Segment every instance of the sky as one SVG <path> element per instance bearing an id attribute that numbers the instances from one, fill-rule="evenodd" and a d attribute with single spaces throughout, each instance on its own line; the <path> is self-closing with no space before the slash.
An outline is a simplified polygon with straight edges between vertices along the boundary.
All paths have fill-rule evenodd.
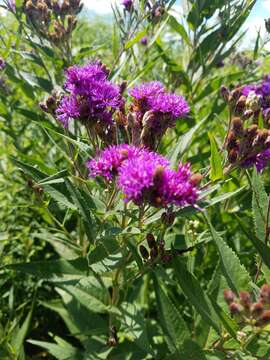
<path id="1" fill-rule="evenodd" d="M 264 18 L 270 18 L 270 0 L 258 0 L 252 11 L 243 28 L 248 30 L 243 44 L 244 47 L 248 47 L 249 44 L 255 40 L 258 29 L 261 29 L 261 34 L 263 37 L 266 33 L 264 22 Z M 98 14 L 102 15 L 111 13 L 111 0 L 84 0 L 85 5 L 88 9 L 92 10 Z M 176 4 L 176 10 L 181 9 L 180 2 L 181 1 L 177 0 Z"/>

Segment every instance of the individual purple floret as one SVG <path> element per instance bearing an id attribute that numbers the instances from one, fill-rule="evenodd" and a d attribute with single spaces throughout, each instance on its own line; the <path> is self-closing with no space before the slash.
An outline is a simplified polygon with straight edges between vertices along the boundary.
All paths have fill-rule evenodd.
<path id="1" fill-rule="evenodd" d="M 95 177 L 99 176 L 103 177 L 107 180 L 111 180 L 118 174 L 118 170 L 125 160 L 132 158 L 137 156 L 138 158 L 148 152 L 146 149 L 128 145 L 128 144 L 117 145 L 111 146 L 102 151 L 97 158 L 92 160 L 88 161 L 87 166 L 89 170 L 89 177 Z"/>
<path id="2" fill-rule="evenodd" d="M 180 117 L 184 116 L 190 111 L 189 107 L 187 103 L 183 97 L 175 94 L 166 93 L 164 94 L 160 94 L 156 97 L 152 98 L 149 102 L 151 109 L 154 113 L 161 113 L 165 115 L 167 115 L 172 119 L 174 120 Z"/>
<path id="3" fill-rule="evenodd" d="M 125 10 L 130 11 L 132 8 L 133 4 L 133 0 L 122 0 L 121 3 L 121 5 L 123 5 L 125 9 Z"/>

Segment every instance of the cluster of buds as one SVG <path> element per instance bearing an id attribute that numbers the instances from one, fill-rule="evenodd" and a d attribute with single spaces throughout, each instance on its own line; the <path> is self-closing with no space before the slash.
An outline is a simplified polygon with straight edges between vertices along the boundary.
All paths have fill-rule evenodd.
<path id="1" fill-rule="evenodd" d="M 172 259 L 172 257 L 171 253 L 165 250 L 165 244 L 163 240 L 159 241 L 156 241 L 154 236 L 152 233 L 148 233 L 146 237 L 147 242 L 149 250 L 144 245 L 140 245 L 139 249 L 142 257 L 145 261 L 152 263 L 156 263 L 159 259 L 163 264 L 165 264 L 169 263 Z"/>
<path id="2" fill-rule="evenodd" d="M 221 89 L 221 93 L 224 99 L 228 104 L 232 118 L 229 131 L 226 138 L 225 144 L 228 154 L 228 160 L 231 164 L 243 167 L 249 167 L 255 164 L 259 172 L 266 166 L 270 156 L 270 77 L 265 77 L 262 83 L 255 85 L 242 86 L 230 91 L 224 85 Z M 258 122 L 261 113 L 264 123 L 265 128 L 259 128 Z"/>
<path id="3" fill-rule="evenodd" d="M 259 296 L 257 300 L 253 303 L 250 293 L 243 291 L 240 292 L 238 297 L 230 290 L 226 289 L 224 292 L 224 298 L 228 305 L 231 315 L 240 323 L 238 324 L 246 325 L 248 324 L 259 327 L 263 327 L 270 323 L 270 284 L 265 284 L 261 287 Z"/>
<path id="4" fill-rule="evenodd" d="M 81 0 L 66 0 L 62 1 L 56 0 L 26 0 L 23 8 L 28 20 L 40 36 L 42 36 L 55 45 L 59 45 L 70 37 L 72 32 L 75 28 L 77 23 L 76 16 L 81 10 L 83 5 L 82 6 Z"/>
<path id="5" fill-rule="evenodd" d="M 228 159 L 231 164 L 238 164 L 244 167 L 248 167 L 254 163 L 256 164 L 256 160 L 258 155 L 270 148 L 270 130 L 266 129 L 259 129 L 257 125 L 253 124 L 245 129 L 244 124 L 240 117 L 236 117 L 232 119 L 231 128 L 229 132 L 227 137 L 226 146 L 228 154 Z"/>

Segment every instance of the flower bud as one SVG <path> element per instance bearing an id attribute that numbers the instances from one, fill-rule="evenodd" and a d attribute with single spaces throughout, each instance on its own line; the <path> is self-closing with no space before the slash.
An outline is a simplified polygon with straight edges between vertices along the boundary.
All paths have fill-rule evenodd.
<path id="1" fill-rule="evenodd" d="M 240 303 L 241 303 L 246 310 L 249 310 L 251 305 L 251 297 L 249 293 L 245 291 L 241 291 L 239 294 Z"/>
<path id="2" fill-rule="evenodd" d="M 173 225 L 173 223 L 175 219 L 175 215 L 172 211 L 168 211 L 168 212 L 163 213 L 161 217 L 161 220 L 164 225 L 169 226 Z"/>
<path id="3" fill-rule="evenodd" d="M 221 96 L 222 96 L 226 103 L 227 102 L 229 101 L 230 92 L 228 88 L 223 85 L 222 85 L 220 89 Z"/>
<path id="4" fill-rule="evenodd" d="M 241 314 L 241 313 L 243 310 L 242 306 L 240 304 L 233 302 L 229 305 L 229 308 L 232 315 L 237 315 Z"/>
<path id="5" fill-rule="evenodd" d="M 242 115 L 245 109 L 246 105 L 246 97 L 243 95 L 242 95 L 237 102 L 235 108 L 235 114 L 240 115 Z"/>
<path id="6" fill-rule="evenodd" d="M 149 254 L 148 251 L 144 245 L 140 245 L 139 249 L 142 257 L 145 259 L 148 259 L 149 258 Z"/>
<path id="7" fill-rule="evenodd" d="M 150 257 L 152 261 L 156 259 L 158 255 L 158 249 L 156 245 L 155 247 L 151 248 L 150 253 Z"/>
<path id="8" fill-rule="evenodd" d="M 264 308 L 263 309 L 263 304 L 260 302 L 256 302 L 258 303 L 254 303 L 251 308 L 251 313 L 254 318 L 256 318 L 260 317 L 263 312 Z"/>
<path id="9" fill-rule="evenodd" d="M 260 298 L 262 303 L 265 304 L 270 304 L 270 286 L 269 284 L 265 284 L 261 287 L 260 292 Z"/>
<path id="10" fill-rule="evenodd" d="M 264 326 L 270 323 L 270 310 L 265 310 L 260 317 L 256 323 L 256 326 Z"/>
<path id="11" fill-rule="evenodd" d="M 238 151 L 235 149 L 233 149 L 229 151 L 228 156 L 228 161 L 232 164 L 236 162 L 238 157 Z"/>
<path id="12" fill-rule="evenodd" d="M 247 108 L 253 111 L 254 112 L 259 110 L 261 106 L 261 101 L 262 99 L 260 95 L 258 95 L 253 91 L 251 91 L 248 95 L 246 99 L 246 104 Z"/>
<path id="13" fill-rule="evenodd" d="M 199 173 L 194 173 L 196 174 L 192 174 L 189 180 L 189 181 L 191 184 L 196 186 L 199 185 L 203 178 L 203 176 Z"/>
<path id="14" fill-rule="evenodd" d="M 228 305 L 232 303 L 235 299 L 236 296 L 235 295 L 230 289 L 225 289 L 224 292 L 224 298 L 226 302 Z"/>
<path id="15" fill-rule="evenodd" d="M 227 148 L 228 150 L 237 149 L 237 139 L 235 133 L 232 131 L 230 131 L 227 137 Z"/>
<path id="16" fill-rule="evenodd" d="M 233 117 L 232 124 L 232 129 L 233 131 L 236 136 L 237 137 L 241 137 L 243 134 L 243 124 L 241 118 L 237 117 L 235 117 L 234 119 Z"/>
<path id="17" fill-rule="evenodd" d="M 152 233 L 148 233 L 146 237 L 147 242 L 150 249 L 156 246 L 156 243 L 154 235 Z"/>

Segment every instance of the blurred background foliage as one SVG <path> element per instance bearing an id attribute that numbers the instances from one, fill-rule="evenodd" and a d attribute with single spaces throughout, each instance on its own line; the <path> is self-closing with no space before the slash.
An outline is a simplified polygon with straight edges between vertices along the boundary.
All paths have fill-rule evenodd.
<path id="1" fill-rule="evenodd" d="M 100 345 L 99 329 L 94 326 L 95 322 L 106 329 L 105 318 L 94 311 L 90 316 L 86 308 L 61 286 L 61 279 L 47 281 L 50 276 L 45 267 L 43 276 L 37 277 L 35 268 L 22 272 L 14 271 L 4 266 L 9 264 L 60 259 L 73 259 L 84 252 L 84 244 L 80 240 L 80 216 L 74 211 L 65 212 L 53 197 L 43 192 L 43 187 L 33 175 L 35 169 L 51 175 L 66 169 L 71 172 L 72 165 L 68 159 L 65 135 L 61 126 L 40 110 L 39 102 L 47 98 L 53 89 L 59 89 L 63 82 L 64 69 L 71 64 L 85 64 L 88 60 L 101 59 L 111 70 L 111 79 L 117 83 L 127 81 L 128 88 L 143 80 L 160 80 L 170 90 L 182 93 L 187 98 L 192 110 L 188 121 L 178 123 L 163 141 L 161 151 L 165 154 L 177 148 L 180 160 L 189 160 L 194 170 L 208 169 L 211 153 L 208 133 L 214 134 L 217 144 L 221 146 L 227 127 L 228 113 L 219 91 L 222 84 L 232 88 L 240 84 L 253 82 L 270 72 L 269 44 L 257 34 L 257 39 L 248 50 L 242 51 L 240 46 L 243 38 L 242 27 L 254 5 L 256 0 L 188 0 L 184 5 L 184 14 L 175 18 L 173 10 L 174 1 L 152 1 L 152 10 L 145 11 L 145 2 L 141 0 L 136 14 L 131 15 L 118 4 L 113 5 L 114 19 L 91 16 L 85 12 L 78 17 L 78 23 L 72 35 L 70 57 L 66 58 L 59 46 L 40 37 L 30 25 L 22 8 L 22 1 L 16 1 L 16 12 L 2 13 L 0 21 L 0 57 L 6 61 L 6 67 L 0 74 L 0 250 L 1 258 L 0 281 L 0 359 L 52 358 L 63 359 L 126 359 L 163 358 L 166 351 L 161 340 L 162 332 L 155 334 L 160 348 L 156 357 L 146 357 L 141 346 L 133 342 L 136 332 L 129 320 L 135 311 L 140 324 L 140 310 L 132 307 L 132 299 L 139 291 L 142 308 L 146 306 L 145 297 L 149 296 L 148 312 L 155 311 L 153 292 L 146 283 L 136 282 L 129 294 L 130 305 L 126 305 L 126 329 L 130 331 L 130 338 L 111 354 Z M 222 234 L 226 243 L 235 250 L 252 275 L 256 272 L 255 251 L 247 235 L 252 229 L 251 192 L 246 188 L 232 198 L 214 205 L 207 212 L 217 231 Z M 196 247 L 188 258 L 188 269 L 196 275 L 203 288 L 207 287 L 216 266 L 216 249 L 208 240 L 203 246 Z M 199 213 L 187 219 L 179 217 L 171 235 L 179 236 L 180 241 L 192 243 L 206 236 L 207 227 Z M 226 181 L 221 181 L 211 195 L 217 197 L 247 185 L 246 180 L 235 171 Z M 190 305 L 176 287 L 174 281 L 169 281 L 168 290 L 175 298 L 185 320 L 189 323 L 192 312 Z M 43 344 L 43 350 L 27 338 L 50 343 L 55 342 L 55 346 Z M 156 324 L 149 320 L 147 325 L 149 333 Z M 200 359 L 194 355 L 183 355 L 185 359 Z M 266 190 L 270 190 L 269 178 L 265 177 Z M 86 142 L 84 133 L 79 134 L 81 140 Z M 88 334 L 94 333 L 98 336 L 89 338 Z M 234 359 L 249 359 L 240 355 Z M 209 359 L 224 358 L 212 355 Z M 24 162 L 33 168 L 24 168 Z M 156 313 L 148 316 L 156 319 Z M 147 43 L 141 40 L 147 36 Z"/>

